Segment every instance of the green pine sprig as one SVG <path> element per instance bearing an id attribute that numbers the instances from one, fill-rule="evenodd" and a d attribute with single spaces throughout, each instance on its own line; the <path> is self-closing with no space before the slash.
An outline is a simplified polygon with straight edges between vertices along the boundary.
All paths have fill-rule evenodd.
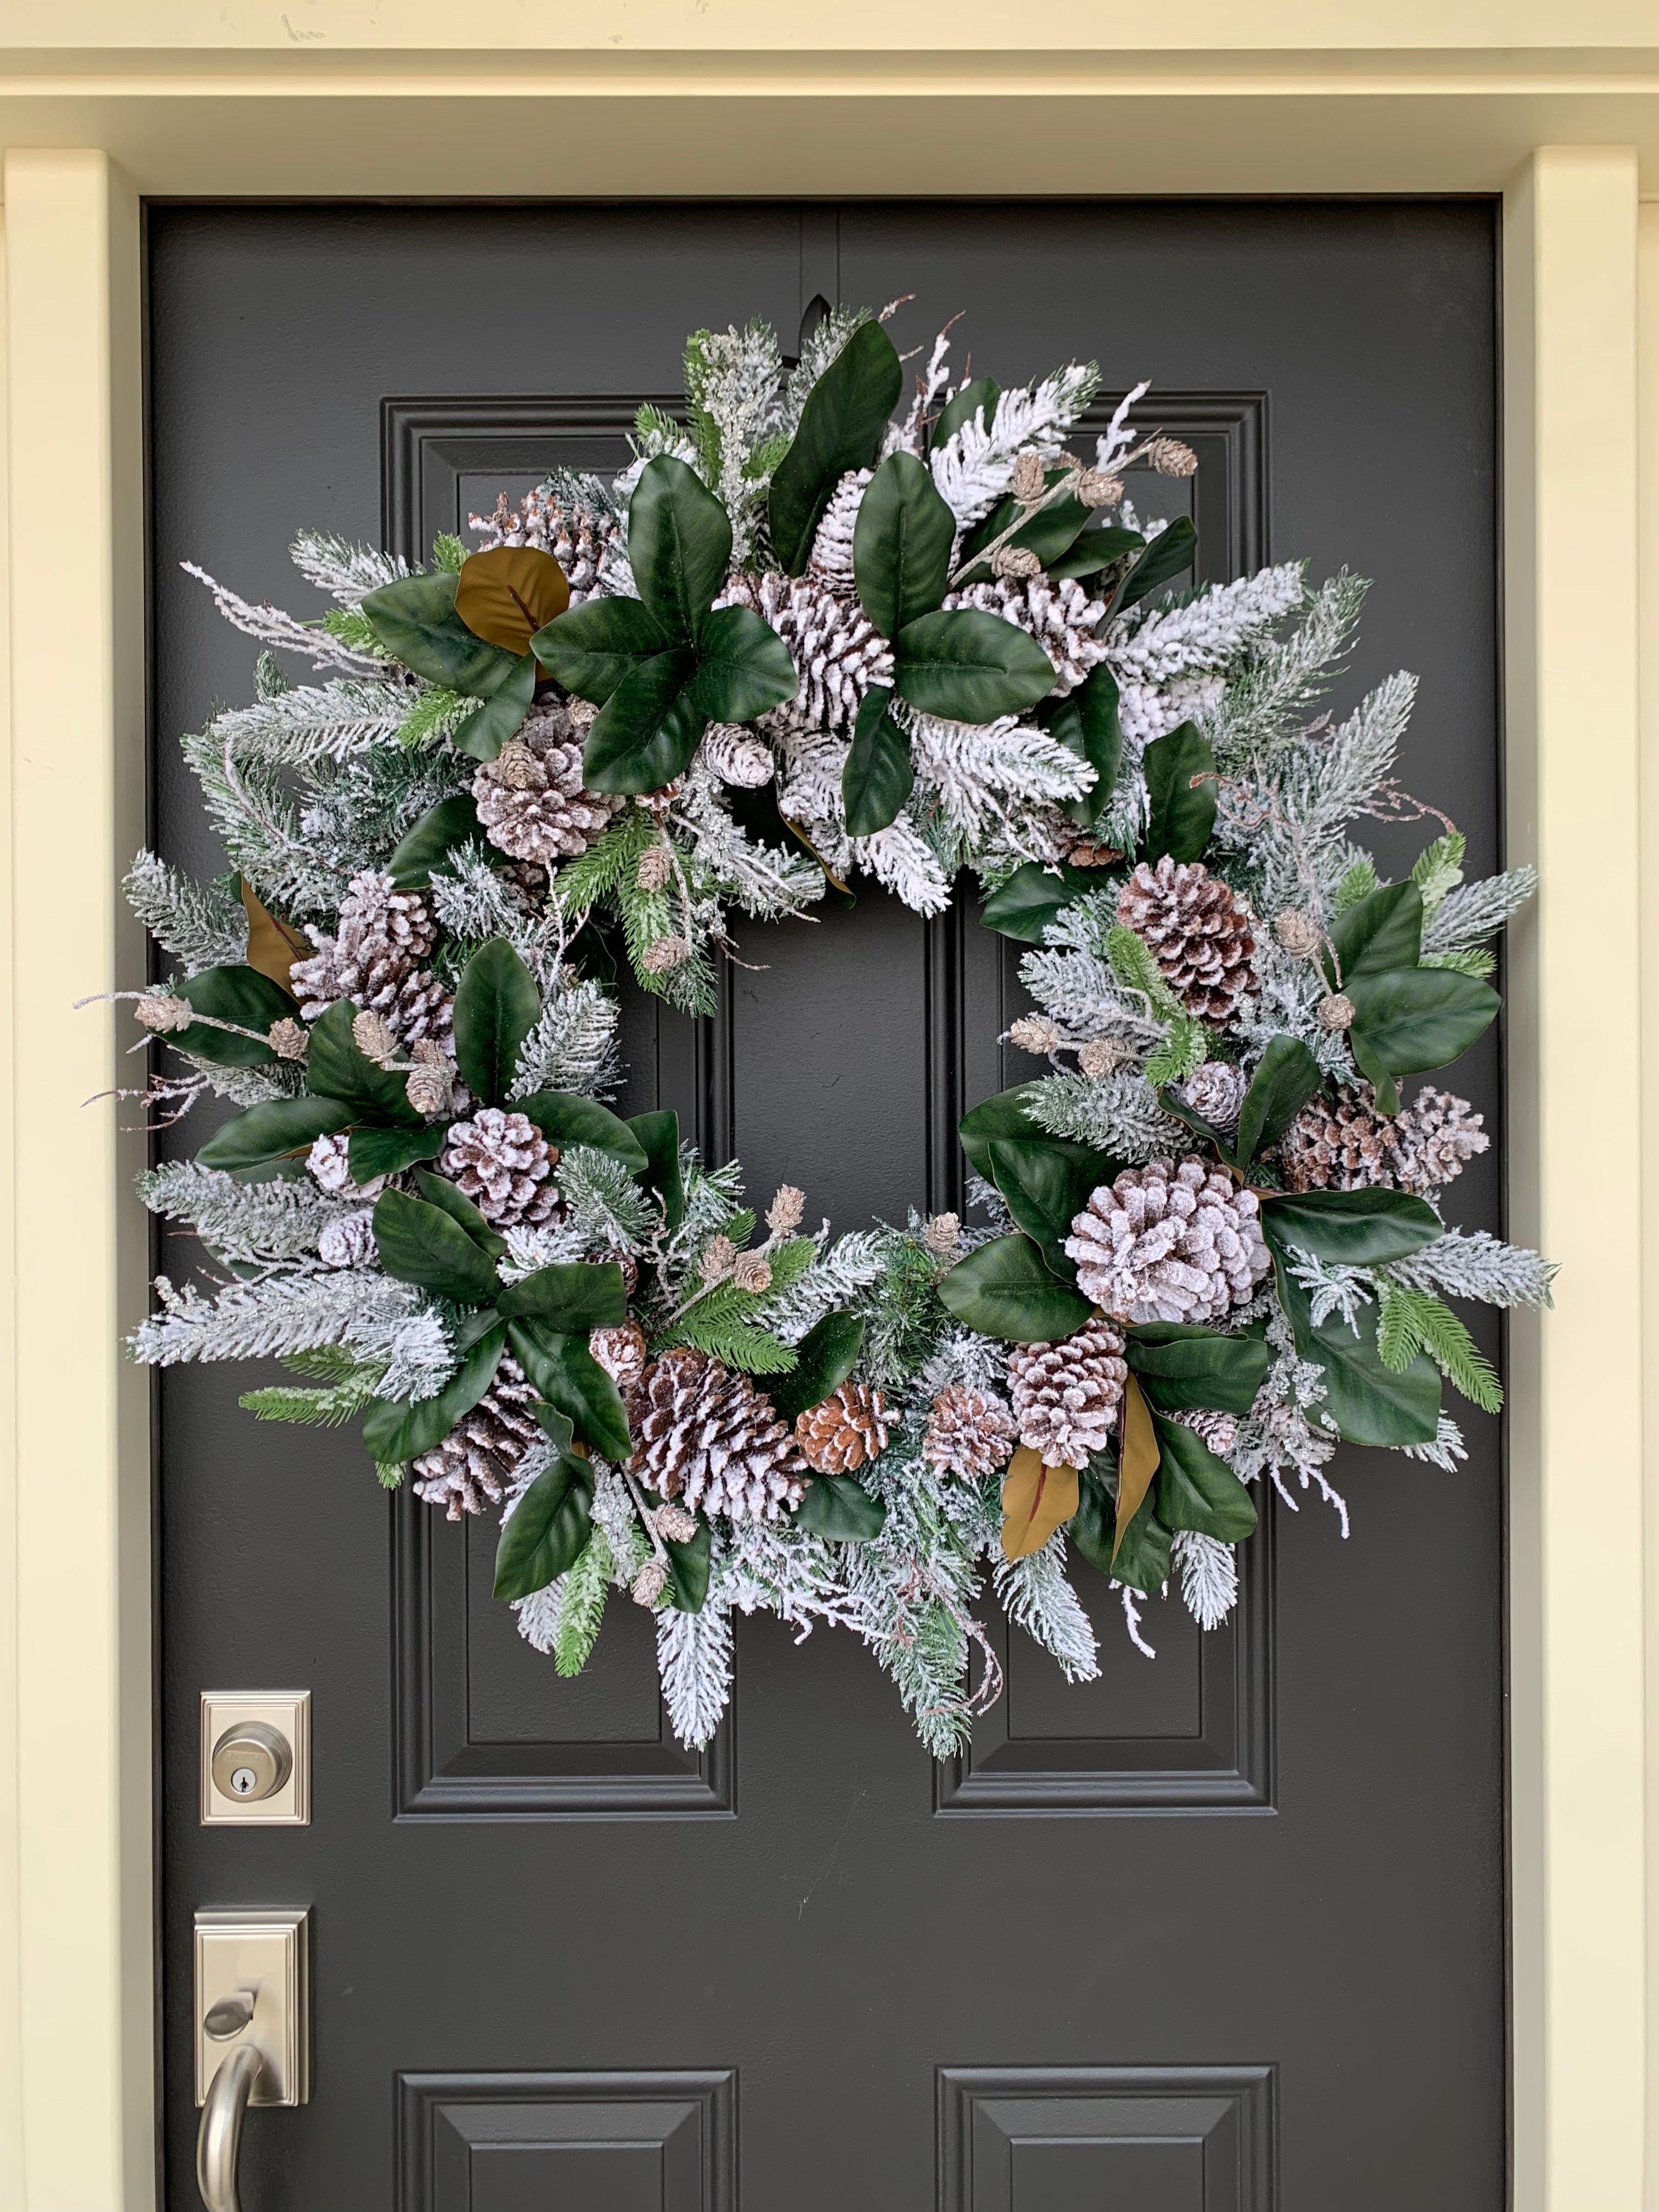
<path id="1" fill-rule="evenodd" d="M 613 1561 L 610 1546 L 603 1529 L 595 1526 L 587 1546 L 565 1576 L 553 1650 L 556 1669 L 562 1677 L 579 1675 L 591 1654 L 601 1626 Z"/>
<path id="2" fill-rule="evenodd" d="M 1379 882 L 1375 867 L 1369 858 L 1362 857 L 1352 863 L 1341 878 L 1336 891 L 1334 904 L 1336 914 L 1345 912 L 1379 888 Z"/>
<path id="3" fill-rule="evenodd" d="M 1376 1278 L 1379 1294 L 1377 1348 L 1383 1364 L 1394 1372 L 1404 1371 L 1419 1352 L 1425 1352 L 1453 1388 L 1483 1411 L 1496 1414 L 1504 1405 L 1503 1388 L 1496 1372 L 1455 1313 L 1433 1293 L 1399 1285 L 1381 1274 Z"/>

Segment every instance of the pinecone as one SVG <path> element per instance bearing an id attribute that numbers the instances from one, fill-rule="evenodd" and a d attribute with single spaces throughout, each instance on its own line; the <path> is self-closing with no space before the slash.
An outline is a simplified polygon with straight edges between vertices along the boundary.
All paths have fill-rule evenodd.
<path id="1" fill-rule="evenodd" d="M 434 1449 L 416 1457 L 410 1465 L 416 1494 L 428 1504 L 446 1505 L 448 1520 L 481 1512 L 486 1503 L 500 1503 L 530 1443 L 541 1433 L 531 1408 L 538 1398 L 512 1354 L 503 1353 L 492 1383 L 477 1404 Z"/>
<path id="2" fill-rule="evenodd" d="M 640 1324 L 631 1318 L 620 1325 L 597 1328 L 590 1331 L 588 1342 L 591 1355 L 616 1383 L 624 1398 L 637 1386 L 644 1373 L 647 1360 L 646 1340 Z"/>
<path id="3" fill-rule="evenodd" d="M 873 472 L 868 470 L 846 472 L 840 480 L 818 526 L 808 565 L 808 574 L 844 597 L 852 598 L 856 590 L 854 569 L 854 536 L 858 510 Z"/>
<path id="4" fill-rule="evenodd" d="M 988 1476 L 1006 1466 L 1013 1449 L 1014 1425 L 1007 1407 L 1000 1400 L 962 1383 L 945 1385 L 933 1400 L 921 1449 L 923 1457 L 937 1468 L 970 1480 Z"/>
<path id="5" fill-rule="evenodd" d="M 493 844 L 514 858 L 553 868 L 560 859 L 578 856 L 604 829 L 623 802 L 619 797 L 592 793 L 582 787 L 583 750 L 580 738 L 564 708 L 556 705 L 533 712 L 494 760 L 478 767 L 471 786 L 481 823 Z"/>
<path id="6" fill-rule="evenodd" d="M 1242 1069 L 1226 1061 L 1205 1061 L 1180 1088 L 1184 1103 L 1218 1130 L 1224 1131 L 1237 1125 L 1249 1085 Z"/>
<path id="7" fill-rule="evenodd" d="M 947 593 L 943 603 L 945 609 L 975 609 L 1003 617 L 1029 633 L 1042 648 L 1055 669 L 1054 694 L 1064 696 L 1084 681 L 1092 668 L 1107 656 L 1104 641 L 1094 634 L 1106 614 L 1106 600 L 1091 598 L 1088 588 L 1076 578 L 1055 579 L 1039 574 L 1025 578 L 1000 577 Z"/>
<path id="8" fill-rule="evenodd" d="M 1115 1319 L 1200 1323 L 1219 1319 L 1236 1304 L 1245 1302 L 1270 1265 L 1254 1192 L 1235 1188 L 1225 1172 L 1207 1170 L 1202 1160 L 1189 1157 L 1176 1165 L 1166 1158 L 1120 1175 L 1113 1184 L 1095 1189 L 1085 1211 L 1074 1218 L 1064 1249 L 1079 1263 L 1078 1287 Z"/>
<path id="9" fill-rule="evenodd" d="M 739 726 L 716 722 L 708 726 L 701 743 L 701 757 L 712 774 L 726 784 L 739 787 L 759 787 L 772 781 L 776 770 L 773 755 L 763 741 Z"/>
<path id="10" fill-rule="evenodd" d="M 1152 951 L 1170 989 L 1188 1012 L 1218 1025 L 1226 1024 L 1250 988 L 1255 945 L 1250 911 L 1231 890 L 1199 862 L 1176 863 L 1165 854 L 1152 869 L 1145 860 L 1138 865 L 1119 896 L 1118 921 L 1134 930 Z"/>
<path id="11" fill-rule="evenodd" d="M 804 1462 L 788 1429 L 747 1375 L 729 1370 L 702 1351 L 681 1346 L 665 1353 L 648 1368 L 629 1401 L 630 1423 L 638 1443 L 629 1470 L 663 1498 L 683 1498 L 688 1507 L 733 1518 L 775 1519 L 799 1504 L 807 1488 Z"/>
<path id="12" fill-rule="evenodd" d="M 1488 1149 L 1489 1140 L 1482 1127 L 1483 1116 L 1456 1096 L 1424 1086 L 1412 1108 L 1401 1113 L 1395 1120 L 1395 1167 L 1401 1188 L 1420 1195 L 1455 1181 L 1468 1158 Z"/>
<path id="13" fill-rule="evenodd" d="M 330 937 L 309 924 L 306 933 L 318 950 L 313 958 L 293 963 L 290 980 L 306 1021 L 316 1022 L 331 1004 L 344 997 L 392 1022 L 404 988 L 435 943 L 437 927 L 422 892 L 395 889 L 389 873 L 368 870 L 353 877 L 339 910 L 337 936 Z"/>
<path id="14" fill-rule="evenodd" d="M 891 681 L 893 665 L 891 650 L 865 615 L 856 599 L 840 596 L 811 576 L 791 578 L 776 570 L 732 576 L 717 605 L 742 605 L 757 612 L 780 635 L 789 651 L 801 684 L 796 697 L 763 717 L 763 726 L 781 732 L 811 728 L 846 734 L 851 732 L 862 698 L 871 684 Z"/>
<path id="15" fill-rule="evenodd" d="M 1224 1459 L 1230 1455 L 1237 1441 L 1238 1425 L 1237 1417 L 1229 1412 L 1216 1408 L 1200 1407 L 1184 1410 L 1170 1417 L 1197 1434 L 1213 1453 Z"/>
<path id="16" fill-rule="evenodd" d="M 453 996 L 435 976 L 424 969 L 407 976 L 398 987 L 394 999 L 384 1008 L 384 1018 L 405 1048 L 428 1041 L 441 1047 L 447 1057 L 453 1050 Z"/>
<path id="17" fill-rule="evenodd" d="M 377 1264 L 378 1249 L 374 1234 L 372 1207 L 339 1216 L 325 1224 L 319 1235 L 318 1254 L 325 1266 L 337 1270 Z"/>
<path id="18" fill-rule="evenodd" d="M 501 494 L 492 516 L 469 515 L 469 524 L 482 539 L 481 550 L 501 545 L 529 545 L 550 554 L 563 569 L 570 587 L 570 605 L 578 605 L 603 585 L 618 580 L 617 572 L 627 570 L 623 531 L 617 517 L 574 504 L 568 509 L 546 486 L 532 490 L 516 508 Z"/>
<path id="19" fill-rule="evenodd" d="M 890 1431 L 882 1393 L 850 1380 L 842 1382 L 828 1398 L 798 1415 L 794 1429 L 795 1438 L 808 1467 L 819 1474 L 852 1474 L 885 1449 Z"/>
<path id="20" fill-rule="evenodd" d="M 1009 1358 L 1010 1393 L 1022 1443 L 1039 1451 L 1045 1464 L 1084 1468 L 1091 1454 L 1104 1448 L 1115 1425 L 1127 1375 L 1122 1334 L 1103 1320 L 1089 1323 L 1064 1341 L 1017 1346 Z"/>
<path id="21" fill-rule="evenodd" d="M 489 1221 L 499 1227 L 541 1225 L 556 1213 L 560 1200 L 550 1173 L 558 1154 L 524 1114 L 484 1107 L 471 1120 L 453 1122 L 440 1164 L 441 1169 L 475 1205 Z"/>
<path id="22" fill-rule="evenodd" d="M 1125 857 L 1122 849 L 1108 842 L 1093 831 L 1080 830 L 1067 823 L 1067 833 L 1062 833 L 1060 856 L 1071 866 L 1089 869 L 1110 867 Z"/>
<path id="23" fill-rule="evenodd" d="M 1353 1091 L 1340 1092 L 1334 1104 L 1322 1094 L 1302 1110 L 1279 1140 L 1279 1156 L 1285 1182 L 1292 1192 L 1328 1188 L 1354 1189 L 1389 1183 L 1394 1170 L 1394 1127 L 1390 1120 L 1374 1112 L 1374 1091 L 1369 1083 L 1361 1083 Z"/>

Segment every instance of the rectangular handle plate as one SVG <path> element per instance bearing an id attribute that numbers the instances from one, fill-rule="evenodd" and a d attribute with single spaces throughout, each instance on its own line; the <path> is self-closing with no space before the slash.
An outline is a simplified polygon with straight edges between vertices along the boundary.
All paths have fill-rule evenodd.
<path id="1" fill-rule="evenodd" d="M 198 1911 L 194 1917 L 195 2103 L 201 2107 L 215 2073 L 229 2052 L 245 2045 L 257 2049 L 263 2063 L 249 2101 L 255 2106 L 292 2106 L 307 2102 L 310 2088 L 308 1914 L 306 1911 L 250 1910 L 237 1911 Z M 222 2039 L 209 2035 L 204 2024 L 215 2005 L 240 1997 L 252 1999 L 252 2016 L 242 2032 Z"/>

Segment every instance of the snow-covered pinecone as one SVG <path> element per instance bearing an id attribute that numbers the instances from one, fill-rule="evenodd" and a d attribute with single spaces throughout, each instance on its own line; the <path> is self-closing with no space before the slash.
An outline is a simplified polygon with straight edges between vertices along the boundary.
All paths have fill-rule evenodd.
<path id="1" fill-rule="evenodd" d="M 553 868 L 559 860 L 578 856 L 599 835 L 624 801 L 620 798 L 584 789 L 582 736 L 562 707 L 555 705 L 533 712 L 494 760 L 479 766 L 471 786 L 480 820 L 492 844 L 514 859 Z"/>
<path id="2" fill-rule="evenodd" d="M 353 1189 L 349 1166 L 349 1139 L 343 1134 L 324 1133 L 315 1138 L 307 1157 L 307 1165 L 318 1183 L 331 1194 L 342 1195 Z"/>
<path id="3" fill-rule="evenodd" d="M 1395 1126 L 1391 1119 L 1376 1114 L 1372 1085 L 1364 1082 L 1340 1094 L 1334 1104 L 1322 1093 L 1300 1112 L 1279 1141 L 1279 1156 L 1287 1188 L 1297 1192 L 1326 1188 L 1354 1189 L 1389 1183 L 1395 1171 Z"/>
<path id="4" fill-rule="evenodd" d="M 857 514 L 866 489 L 872 480 L 872 471 L 866 469 L 846 473 L 841 478 L 818 526 L 807 568 L 808 574 L 844 597 L 853 597 L 856 589 L 854 566 L 854 539 Z"/>
<path id="5" fill-rule="evenodd" d="M 457 1184 L 489 1221 L 499 1227 L 541 1225 L 555 1214 L 561 1201 L 550 1173 L 558 1153 L 523 1113 L 483 1107 L 470 1120 L 452 1123 L 440 1164 L 441 1172 Z"/>
<path id="6" fill-rule="evenodd" d="M 1115 1426 L 1127 1376 L 1123 1336 L 1106 1322 L 1096 1320 L 1062 1341 L 1016 1346 L 1008 1361 L 1010 1392 L 1022 1443 L 1038 1451 L 1045 1464 L 1084 1468 L 1091 1453 L 1103 1449 Z"/>
<path id="7" fill-rule="evenodd" d="M 848 1379 L 817 1406 L 805 1410 L 796 1419 L 794 1435 L 803 1457 L 814 1473 L 828 1474 L 852 1474 L 885 1449 L 890 1431 L 882 1392 Z"/>
<path id="8" fill-rule="evenodd" d="M 499 1504 L 529 1445 L 541 1432 L 531 1409 L 538 1398 L 512 1354 L 503 1353 L 490 1386 L 475 1406 L 436 1446 L 411 1462 L 414 1491 L 425 1503 L 445 1505 L 449 1521 L 483 1511 L 486 1503 Z"/>
<path id="9" fill-rule="evenodd" d="M 570 605 L 578 605 L 608 581 L 608 573 L 626 567 L 625 539 L 618 518 L 577 505 L 568 510 L 545 487 L 532 489 L 516 508 L 501 494 L 492 516 L 469 515 L 470 526 L 481 537 L 481 550 L 501 545 L 529 545 L 550 554 L 560 564 L 570 586 Z"/>
<path id="10" fill-rule="evenodd" d="M 809 728 L 849 734 L 865 693 L 872 684 L 890 683 L 893 667 L 891 649 L 864 614 L 855 599 L 843 598 L 809 575 L 793 579 L 776 570 L 757 575 L 741 574 L 731 578 L 717 605 L 741 605 L 757 612 L 780 635 L 791 654 L 801 686 L 795 698 L 763 717 L 763 726 L 781 731 Z"/>
<path id="11" fill-rule="evenodd" d="M 634 1475 L 664 1498 L 683 1498 L 688 1507 L 733 1518 L 774 1519 L 799 1504 L 806 1489 L 806 1471 L 791 1431 L 747 1375 L 730 1370 L 701 1350 L 678 1346 L 652 1364 L 629 1400 L 629 1413 L 637 1446 L 630 1466 Z"/>
<path id="12" fill-rule="evenodd" d="M 1180 1088 L 1183 1102 L 1217 1129 L 1224 1131 L 1237 1125 L 1249 1085 L 1242 1069 L 1232 1064 L 1219 1060 L 1204 1062 Z"/>
<path id="13" fill-rule="evenodd" d="M 340 906 L 337 935 L 331 937 L 309 924 L 306 933 L 319 950 L 313 957 L 293 964 L 290 981 L 307 1021 L 314 1022 L 337 1000 L 347 997 L 362 1008 L 390 1018 L 406 980 L 415 975 L 436 941 L 436 923 L 422 892 L 395 888 L 389 872 L 366 870 L 353 877 Z"/>
<path id="14" fill-rule="evenodd" d="M 961 1383 L 950 1383 L 940 1389 L 933 1401 L 921 1449 L 923 1457 L 937 1468 L 973 1481 L 990 1474 L 1006 1466 L 1014 1446 L 1014 1424 L 1007 1407 L 1000 1399 Z"/>
<path id="15" fill-rule="evenodd" d="M 1425 1085 L 1413 1106 L 1396 1117 L 1395 1143 L 1395 1170 L 1401 1188 L 1422 1195 L 1455 1179 L 1468 1158 L 1488 1149 L 1489 1140 L 1482 1127 L 1483 1116 L 1472 1109 L 1468 1101 Z"/>
<path id="16" fill-rule="evenodd" d="M 1094 830 L 1079 829 L 1061 816 L 1062 827 L 1056 832 L 1060 857 L 1073 866 L 1089 869 L 1109 867 L 1124 858 L 1123 849 L 1110 843 Z"/>
<path id="17" fill-rule="evenodd" d="M 758 787 L 773 780 L 776 766 L 773 754 L 764 742 L 740 726 L 715 722 L 708 726 L 701 743 L 701 758 L 713 775 L 726 784 L 739 787 Z"/>
<path id="18" fill-rule="evenodd" d="M 644 1375 L 647 1358 L 646 1340 L 639 1322 L 630 1318 L 623 1324 L 597 1328 L 589 1333 L 589 1350 L 595 1361 L 609 1374 L 625 1399 Z"/>
<path id="19" fill-rule="evenodd" d="M 377 1259 L 377 1247 L 373 1231 L 373 1209 L 363 1209 L 337 1218 L 326 1224 L 319 1233 L 318 1250 L 324 1265 L 335 1270 L 372 1265 Z"/>
<path id="20" fill-rule="evenodd" d="M 1152 951 L 1171 991 L 1189 1012 L 1218 1025 L 1227 1023 L 1251 987 L 1255 939 L 1249 908 L 1229 887 L 1199 862 L 1177 863 L 1165 854 L 1153 868 L 1142 860 L 1119 894 L 1118 921 L 1135 931 Z"/>
<path id="21" fill-rule="evenodd" d="M 381 1010 L 390 1028 L 406 1048 L 428 1040 L 441 1046 L 447 1055 L 453 1054 L 453 996 L 429 971 L 420 970 L 404 978 L 392 1002 Z"/>
<path id="22" fill-rule="evenodd" d="M 1095 1189 L 1085 1209 L 1074 1218 L 1064 1249 L 1078 1262 L 1078 1286 L 1107 1313 L 1120 1320 L 1203 1323 L 1218 1319 L 1249 1297 L 1270 1264 L 1254 1192 L 1235 1188 L 1229 1176 L 1189 1157 L 1177 1165 L 1165 1158 L 1121 1174 L 1113 1184 Z"/>
<path id="23" fill-rule="evenodd" d="M 943 603 L 946 610 L 975 609 L 1001 617 L 1024 630 L 1037 641 L 1055 667 L 1055 693 L 1062 696 L 1084 681 L 1093 666 L 1106 657 L 1104 642 L 1094 635 L 1107 610 L 1105 599 L 1091 598 L 1086 587 L 1075 578 L 1054 579 L 1040 574 L 1025 579 L 997 578 L 947 593 Z"/>
<path id="24" fill-rule="evenodd" d="M 1238 1424 L 1236 1415 L 1221 1409 L 1202 1407 L 1183 1410 L 1170 1417 L 1195 1432 L 1214 1454 L 1224 1459 L 1230 1455 L 1237 1441 Z"/>

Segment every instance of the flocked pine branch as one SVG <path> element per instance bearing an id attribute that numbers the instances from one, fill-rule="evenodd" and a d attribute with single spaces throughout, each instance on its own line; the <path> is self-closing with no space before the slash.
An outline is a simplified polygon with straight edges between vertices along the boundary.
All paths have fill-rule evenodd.
<path id="1" fill-rule="evenodd" d="M 307 624 L 271 605 L 251 603 L 217 582 L 195 562 L 181 562 L 183 570 L 204 583 L 212 592 L 217 610 L 236 628 L 270 647 L 304 655 L 317 669 L 333 668 L 349 675 L 373 677 L 386 673 L 385 656 L 356 648 L 320 625 Z"/>
<path id="2" fill-rule="evenodd" d="M 1425 951 L 1437 953 L 1475 947 L 1503 927 L 1537 891 L 1538 878 L 1535 869 L 1528 866 L 1454 888 L 1447 894 L 1425 926 L 1423 939 Z"/>
<path id="3" fill-rule="evenodd" d="M 1389 1273 L 1397 1283 L 1410 1288 L 1437 1291 L 1503 1308 L 1526 1307 L 1544 1308 L 1553 1304 L 1551 1286 L 1558 1267 L 1533 1250 L 1510 1245 L 1486 1232 L 1455 1229 L 1407 1258 L 1389 1263 Z"/>
<path id="4" fill-rule="evenodd" d="M 346 608 L 356 609 L 367 594 L 410 574 L 409 563 L 401 556 L 351 543 L 332 533 L 301 529 L 289 550 L 295 566 L 308 581 Z"/>
<path id="5" fill-rule="evenodd" d="M 934 449 L 929 459 L 936 487 L 963 527 L 985 516 L 1006 492 L 1018 454 L 1026 449 L 1051 459 L 1060 451 L 1066 436 L 1099 386 L 1098 366 L 1092 362 L 1070 365 L 1033 386 L 1001 392 L 989 422 L 978 412 Z"/>
<path id="6" fill-rule="evenodd" d="M 147 849 L 139 854 L 122 885 L 131 908 L 144 928 L 188 976 L 212 966 L 239 963 L 246 958 L 247 915 L 240 900 L 216 885 L 200 885 Z"/>

